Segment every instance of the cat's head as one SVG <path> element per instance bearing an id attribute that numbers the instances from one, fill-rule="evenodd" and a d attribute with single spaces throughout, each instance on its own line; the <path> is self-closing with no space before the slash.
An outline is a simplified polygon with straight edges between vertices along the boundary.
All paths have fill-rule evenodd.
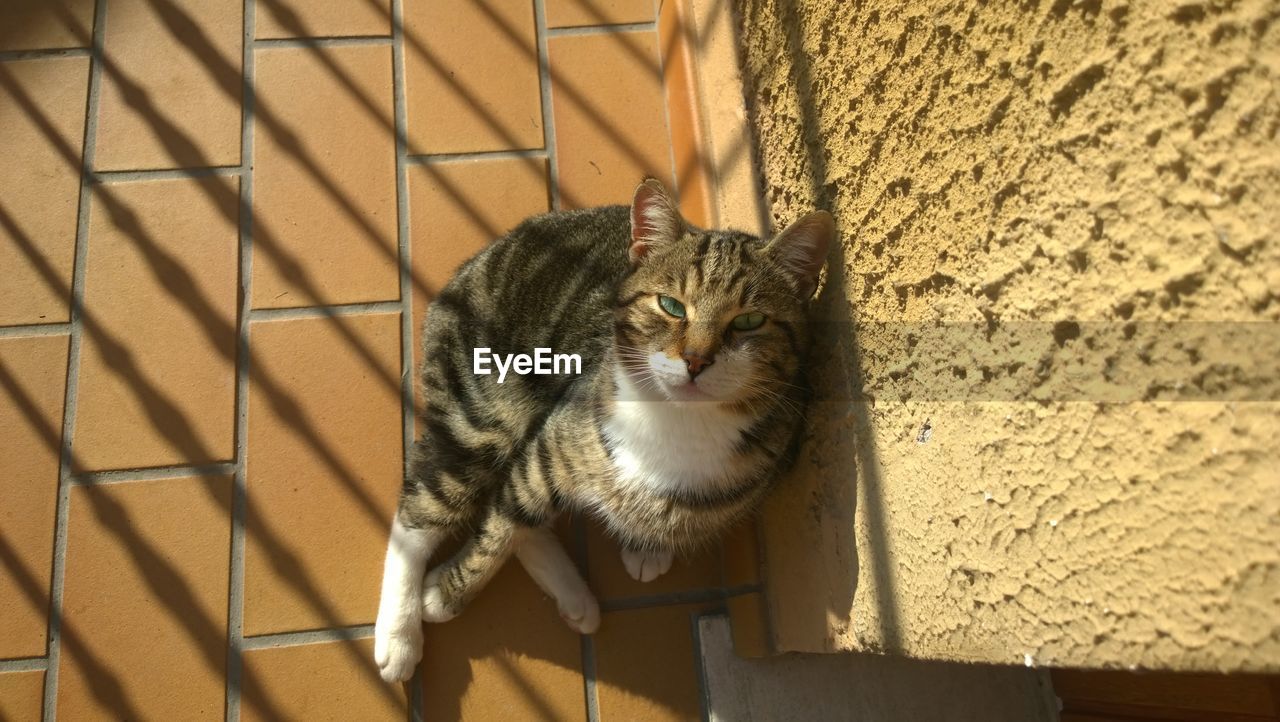
<path id="1" fill-rule="evenodd" d="M 654 400 L 741 403 L 783 396 L 808 352 L 809 332 L 806 310 L 835 233 L 832 216 L 820 210 L 802 218 L 768 241 L 737 231 L 702 230 L 686 223 L 660 182 L 649 178 L 636 190 L 631 209 L 631 240 L 628 254 L 635 270 L 621 286 L 614 312 L 615 346 L 620 367 L 642 397 Z"/>

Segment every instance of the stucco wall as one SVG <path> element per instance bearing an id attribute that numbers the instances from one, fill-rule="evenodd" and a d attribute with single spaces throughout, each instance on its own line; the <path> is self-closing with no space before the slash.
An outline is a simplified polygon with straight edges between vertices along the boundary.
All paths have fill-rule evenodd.
<path id="1" fill-rule="evenodd" d="M 763 522 L 773 632 L 781 650 L 869 649 L 929 657 L 1035 664 L 1200 669 L 1280 669 L 1280 361 L 1280 22 L 1275 0 L 1136 2 L 1117 0 L 931 1 L 749 0 L 739 4 L 745 83 L 767 198 L 779 224 L 816 205 L 835 211 L 843 240 L 821 300 L 827 322 L 812 435 L 795 480 L 771 501 Z"/>

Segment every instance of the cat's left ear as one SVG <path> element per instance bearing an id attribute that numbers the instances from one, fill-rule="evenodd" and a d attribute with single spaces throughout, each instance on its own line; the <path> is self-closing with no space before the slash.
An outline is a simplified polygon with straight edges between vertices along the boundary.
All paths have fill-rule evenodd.
<path id="1" fill-rule="evenodd" d="M 660 181 L 649 176 L 640 184 L 635 192 L 630 212 L 631 228 L 631 243 L 629 247 L 629 257 L 633 265 L 639 264 L 646 255 L 656 247 L 677 241 L 684 232 L 684 222 L 677 208 Z"/>
<path id="2" fill-rule="evenodd" d="M 797 290 L 797 295 L 803 300 L 809 300 L 817 286 L 819 273 L 826 262 L 828 251 L 835 235 L 834 218 L 826 211 L 820 210 L 809 214 L 792 223 L 767 245 L 766 251 L 779 261 Z"/>

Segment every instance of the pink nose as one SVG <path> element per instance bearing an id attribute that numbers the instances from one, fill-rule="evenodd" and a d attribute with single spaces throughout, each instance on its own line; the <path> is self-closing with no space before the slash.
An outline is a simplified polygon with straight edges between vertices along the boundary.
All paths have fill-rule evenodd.
<path id="1" fill-rule="evenodd" d="M 686 363 L 691 379 L 694 378 L 703 371 L 706 367 L 710 366 L 714 361 L 694 352 L 685 351 L 682 356 Z"/>

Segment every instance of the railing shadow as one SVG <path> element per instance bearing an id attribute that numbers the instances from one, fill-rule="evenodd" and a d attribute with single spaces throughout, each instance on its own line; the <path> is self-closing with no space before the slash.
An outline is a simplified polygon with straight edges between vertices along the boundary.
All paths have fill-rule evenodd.
<path id="1" fill-rule="evenodd" d="M 165 437 L 166 441 L 188 458 L 216 458 L 194 432 L 189 420 L 178 405 L 144 375 L 126 346 L 116 338 L 87 309 L 81 309 L 80 318 L 84 330 L 99 348 L 108 369 L 121 378 L 139 399 L 152 425 Z M 342 622 L 321 594 L 319 585 L 311 579 L 293 553 L 266 527 L 259 525 L 253 541 L 262 545 L 276 573 L 331 626 L 341 626 Z M 174 618 L 181 620 L 197 643 L 206 638 L 212 621 L 198 617 L 189 617 L 190 611 L 168 603 L 175 600 L 156 585 L 174 584 L 185 585 L 180 575 L 163 563 L 163 556 L 153 550 L 139 549 L 138 568 L 145 574 L 147 569 L 165 571 L 163 582 L 152 574 L 146 575 L 160 600 L 165 602 Z M 293 430 L 300 431 L 320 456 L 335 463 L 335 475 L 366 503 L 381 525 L 386 523 L 373 501 L 358 485 L 358 480 L 322 442 L 318 433 L 306 421 L 295 400 L 272 396 L 287 414 L 282 414 Z M 58 293 L 70 298 L 71 291 L 4 207 L 0 204 L 0 224 L 37 269 L 43 281 Z M 25 96 L 0 65 L 0 83 L 21 101 Z M 361 659 L 360 667 L 395 701 L 390 689 L 384 685 L 368 660 Z M 133 239 L 154 248 L 154 241 L 140 227 L 130 229 Z M 146 543 L 128 528 L 110 527 L 132 542 Z M 216 334 L 221 321 L 215 316 L 201 317 Z M 231 515 L 231 500 L 215 496 L 215 500 Z M 246 500 L 246 517 L 258 515 L 251 501 Z M 253 698 L 265 710 L 273 709 L 270 700 Z M 28 108 L 38 122 L 47 122 L 36 108 Z M 83 463 L 72 454 L 71 468 L 84 468 Z M 264 389 L 268 395 L 283 393 L 277 385 Z M 226 638 L 218 640 L 223 654 L 226 650 Z M 218 673 L 225 672 L 225 662 L 219 662 Z M 246 695 L 257 695 L 246 688 Z"/>
<path id="2" fill-rule="evenodd" d="M 225 674 L 228 649 L 225 633 L 210 616 L 203 612 L 189 583 L 166 559 L 163 551 L 155 548 L 139 534 L 127 511 L 109 496 L 90 486 L 86 486 L 84 496 L 92 504 L 94 513 L 117 539 L 157 599 L 182 626 L 200 650 L 202 662 L 219 677 Z M 122 684 L 110 667 L 92 652 L 77 629 L 63 617 L 57 620 L 60 639 L 67 643 L 68 651 L 77 663 L 83 667 L 91 692 L 99 703 L 128 719 L 141 719 L 140 713 L 126 695 Z M 0 384 L 13 402 L 24 414 L 53 454 L 62 455 L 61 431 L 52 428 L 44 419 L 37 405 L 0 363 Z M 0 555 L 31 605 L 38 610 L 48 610 L 50 602 L 33 575 L 0 536 Z M 257 685 L 251 682 L 241 689 L 246 697 L 271 712 L 274 719 L 284 719 L 274 704 Z M 0 222 L 12 233 L 10 218 L 0 207 Z M 222 504 L 229 519 L 231 510 L 228 497 Z M 210 489 L 216 499 L 220 495 Z"/>

